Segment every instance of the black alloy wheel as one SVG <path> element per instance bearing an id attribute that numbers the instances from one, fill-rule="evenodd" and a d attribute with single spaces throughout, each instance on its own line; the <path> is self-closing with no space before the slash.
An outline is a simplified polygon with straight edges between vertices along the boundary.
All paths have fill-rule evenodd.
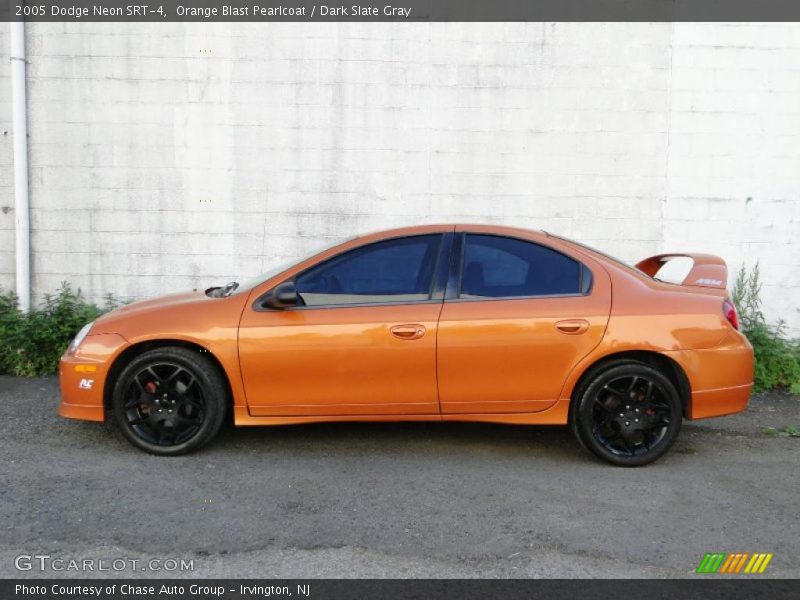
<path id="1" fill-rule="evenodd" d="M 679 395 L 673 383 L 662 373 L 651 366 L 636 362 L 626 361 L 613 363 L 590 379 L 589 383 L 579 391 L 572 415 L 573 430 L 581 443 L 597 456 L 613 464 L 621 466 L 640 466 L 653 462 L 662 456 L 674 442 L 681 427 L 682 409 Z"/>
<path id="2" fill-rule="evenodd" d="M 219 430 L 225 414 L 227 391 L 223 380 L 214 364 L 200 352 L 180 347 L 167 347 L 145 352 L 127 365 L 118 378 L 113 392 L 113 409 L 116 421 L 127 438 L 136 446 L 148 452 L 159 455 L 176 455 L 186 453 L 207 443 Z"/>

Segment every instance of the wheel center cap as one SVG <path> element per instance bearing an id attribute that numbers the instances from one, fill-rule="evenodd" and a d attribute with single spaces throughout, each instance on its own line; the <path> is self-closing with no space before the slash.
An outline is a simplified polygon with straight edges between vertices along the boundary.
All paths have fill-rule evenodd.
<path id="1" fill-rule="evenodd" d="M 622 412 L 618 413 L 615 420 L 619 425 L 621 429 L 629 431 L 641 428 L 643 414 L 640 409 L 626 406 Z"/>

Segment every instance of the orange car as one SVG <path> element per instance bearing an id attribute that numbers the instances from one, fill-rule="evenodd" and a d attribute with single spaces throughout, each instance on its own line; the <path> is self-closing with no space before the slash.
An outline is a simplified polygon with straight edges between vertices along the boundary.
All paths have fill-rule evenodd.
<path id="1" fill-rule="evenodd" d="M 478 421 L 513 424 L 570 424 L 580 443 L 601 458 L 621 466 L 645 465 L 663 455 L 676 439 L 683 418 L 701 419 L 745 410 L 753 381 L 753 349 L 738 329 L 736 311 L 726 292 L 727 268 L 721 258 L 700 254 L 658 255 L 631 267 L 590 248 L 546 233 L 498 226 L 446 225 L 398 229 L 355 238 L 251 282 L 137 302 L 107 314 L 82 329 L 60 361 L 61 416 L 102 422 L 109 410 L 128 439 L 141 449 L 160 455 L 183 454 L 210 441 L 230 411 L 236 425 L 272 425 L 332 421 Z M 682 284 L 662 282 L 656 275 L 675 256 L 690 257 L 694 264 Z"/>

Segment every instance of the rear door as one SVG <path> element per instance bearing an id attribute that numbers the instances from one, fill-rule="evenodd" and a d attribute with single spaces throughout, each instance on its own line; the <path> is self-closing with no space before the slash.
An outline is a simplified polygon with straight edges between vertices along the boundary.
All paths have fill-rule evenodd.
<path id="1" fill-rule="evenodd" d="M 546 409 L 556 402 L 567 376 L 574 366 L 602 340 L 608 320 L 611 302 L 610 278 L 601 265 L 582 255 L 578 257 L 557 243 L 549 244 L 547 236 L 531 234 L 532 238 L 511 237 L 475 230 L 457 233 L 454 249 L 455 272 L 449 284 L 439 323 L 438 344 L 438 375 L 440 402 L 443 414 L 473 414 L 535 412 Z"/>

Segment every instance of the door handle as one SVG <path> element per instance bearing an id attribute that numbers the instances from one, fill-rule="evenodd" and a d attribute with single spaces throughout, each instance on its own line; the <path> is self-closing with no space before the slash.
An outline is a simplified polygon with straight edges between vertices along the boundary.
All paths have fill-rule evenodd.
<path id="1" fill-rule="evenodd" d="M 568 320 L 557 321 L 555 324 L 556 329 L 565 334 L 572 335 L 581 334 L 587 331 L 589 327 L 589 322 L 582 319 L 572 319 Z"/>
<path id="2" fill-rule="evenodd" d="M 418 339 L 424 336 L 426 330 L 424 326 L 419 324 L 404 324 L 402 325 L 397 325 L 390 328 L 390 331 L 393 336 L 399 339 L 406 340 L 411 340 Z"/>

